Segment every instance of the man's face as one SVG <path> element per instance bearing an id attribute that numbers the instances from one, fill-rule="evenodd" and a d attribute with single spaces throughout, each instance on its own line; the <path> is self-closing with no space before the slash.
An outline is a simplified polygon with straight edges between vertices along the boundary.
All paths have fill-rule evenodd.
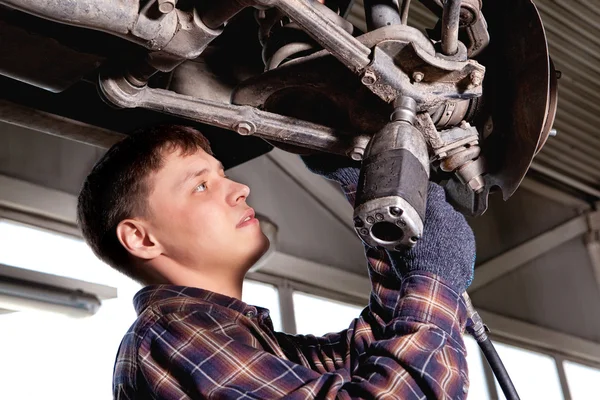
<path id="1" fill-rule="evenodd" d="M 244 272 L 265 253 L 269 245 L 268 240 L 261 230 L 252 210 L 246 203 L 250 190 L 247 186 L 233 181 L 226 177 L 220 162 L 202 150 L 198 150 L 194 155 L 181 156 L 179 151 L 165 152 L 163 168 L 149 177 L 151 192 L 149 196 L 149 214 L 148 221 L 150 230 L 164 249 L 162 254 L 186 268 L 224 274 Z"/>

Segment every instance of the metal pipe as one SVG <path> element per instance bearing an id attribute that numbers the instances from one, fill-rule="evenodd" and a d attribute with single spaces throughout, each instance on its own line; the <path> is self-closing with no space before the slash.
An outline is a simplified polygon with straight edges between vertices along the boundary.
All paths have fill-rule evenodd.
<path id="1" fill-rule="evenodd" d="M 411 0 L 403 0 L 401 8 L 401 23 L 404 25 L 408 25 L 408 19 L 410 6 Z"/>
<path id="2" fill-rule="evenodd" d="M 355 38 L 342 27 L 338 25 L 334 22 L 338 15 L 325 6 L 315 1 L 297 0 L 258 0 L 256 2 L 264 5 L 276 7 L 298 24 L 322 46 L 345 65 L 355 72 L 361 72 L 370 62 L 370 58 L 371 50 Z"/>
<path id="3" fill-rule="evenodd" d="M 216 29 L 222 26 L 234 16 L 245 8 L 256 4 L 256 2 L 252 0 L 220 0 L 218 1 L 211 1 L 201 2 L 201 7 L 199 11 L 202 22 L 208 27 L 212 29 Z"/>
<path id="4" fill-rule="evenodd" d="M 367 30 L 370 31 L 386 26 L 391 25 L 401 24 L 401 20 L 399 10 L 398 0 L 364 0 L 364 8 L 367 26 Z"/>
<path id="5" fill-rule="evenodd" d="M 448 56 L 451 56 L 456 54 L 458 50 L 458 34 L 460 19 L 461 0 L 445 0 L 443 7 L 441 41 L 441 47 L 442 53 Z"/>
<path id="6" fill-rule="evenodd" d="M 46 19 L 60 23 L 122 35 L 128 34 L 133 28 L 138 17 L 139 6 L 139 0 L 100 1 L 96 0 L 46 0 L 42 1 L 34 0 L 1 0 L 0 4 Z"/>

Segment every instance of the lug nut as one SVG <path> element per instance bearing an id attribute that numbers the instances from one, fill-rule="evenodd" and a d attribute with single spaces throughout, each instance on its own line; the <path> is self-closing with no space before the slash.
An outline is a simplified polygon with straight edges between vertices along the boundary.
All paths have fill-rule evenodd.
<path id="1" fill-rule="evenodd" d="M 375 219 L 371 216 L 367 217 L 366 219 L 369 224 L 373 224 L 375 221 Z"/>
<path id="2" fill-rule="evenodd" d="M 378 213 L 376 214 L 376 218 L 378 221 L 382 221 L 384 218 L 382 214 Z"/>
<path id="3" fill-rule="evenodd" d="M 360 227 L 364 226 L 364 222 L 358 217 L 357 216 L 354 220 L 354 224 L 356 227 Z"/>

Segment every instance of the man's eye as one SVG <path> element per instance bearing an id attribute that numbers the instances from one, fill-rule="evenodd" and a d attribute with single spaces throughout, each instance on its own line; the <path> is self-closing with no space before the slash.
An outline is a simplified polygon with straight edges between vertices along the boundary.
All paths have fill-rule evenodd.
<path id="1" fill-rule="evenodd" d="M 203 192 L 208 189 L 207 188 L 206 182 L 200 184 L 195 188 L 195 192 Z"/>

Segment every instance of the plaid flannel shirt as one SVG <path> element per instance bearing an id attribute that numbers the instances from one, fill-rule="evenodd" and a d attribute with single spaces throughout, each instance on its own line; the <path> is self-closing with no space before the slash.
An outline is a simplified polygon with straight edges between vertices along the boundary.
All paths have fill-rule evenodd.
<path id="1" fill-rule="evenodd" d="M 414 273 L 400 280 L 393 270 L 385 251 L 367 248 L 368 271 L 372 285 L 369 305 L 345 330 L 320 337 L 274 332 L 268 310 L 246 304 L 239 300 L 197 288 L 165 285 L 144 287 L 133 299 L 139 317 L 126 334 L 119 349 L 114 369 L 113 390 L 115 399 L 362 399 L 465 399 L 468 389 L 468 373 L 464 343 L 462 337 L 466 321 L 466 309 L 462 298 L 435 276 L 427 273 Z M 346 187 L 346 196 L 353 202 L 353 187 Z"/>

